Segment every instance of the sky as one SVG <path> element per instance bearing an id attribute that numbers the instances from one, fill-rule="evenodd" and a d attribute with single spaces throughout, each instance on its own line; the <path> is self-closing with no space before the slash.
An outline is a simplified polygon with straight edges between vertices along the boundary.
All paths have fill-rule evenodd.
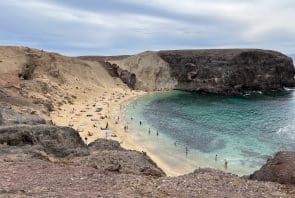
<path id="1" fill-rule="evenodd" d="M 256 48 L 277 50 L 287 54 L 295 54 L 295 0 L 0 0 L 0 45 L 18 45 L 53 51 L 72 56 L 81 55 L 108 55 L 133 54 L 149 50 L 176 49 L 231 48 Z"/>

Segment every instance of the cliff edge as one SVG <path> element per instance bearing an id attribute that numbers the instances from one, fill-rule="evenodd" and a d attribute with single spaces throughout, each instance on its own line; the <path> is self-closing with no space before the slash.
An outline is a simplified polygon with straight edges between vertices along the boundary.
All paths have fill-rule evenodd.
<path id="1" fill-rule="evenodd" d="M 282 87 L 291 87 L 295 86 L 295 69 L 291 58 L 281 53 L 269 50 L 251 49 L 214 49 L 210 50 L 180 50 L 152 52 L 146 52 L 119 60 L 108 61 L 119 66 L 120 68 L 128 71 L 136 76 L 135 88 L 148 91 L 159 90 L 168 90 L 175 89 L 191 91 L 199 91 L 211 93 L 230 95 L 238 95 L 248 91 L 267 91 L 284 89 Z"/>

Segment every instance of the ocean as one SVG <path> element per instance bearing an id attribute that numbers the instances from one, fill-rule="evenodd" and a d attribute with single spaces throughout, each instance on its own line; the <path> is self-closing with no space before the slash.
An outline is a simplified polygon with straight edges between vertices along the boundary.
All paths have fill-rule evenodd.
<path id="1" fill-rule="evenodd" d="M 156 94 L 142 97 L 130 104 L 126 112 L 126 119 L 134 137 L 136 142 L 142 145 L 145 150 L 160 159 L 161 163 L 180 174 L 188 173 L 200 167 L 205 168 L 205 167 L 218 169 L 240 175 L 248 175 L 259 169 L 275 152 L 282 150 L 295 150 L 295 91 L 289 90 L 290 91 L 271 93 L 262 95 L 258 93 L 246 96 L 236 97 L 214 95 L 177 91 Z M 229 162 L 226 168 L 225 164 L 225 160 Z"/>

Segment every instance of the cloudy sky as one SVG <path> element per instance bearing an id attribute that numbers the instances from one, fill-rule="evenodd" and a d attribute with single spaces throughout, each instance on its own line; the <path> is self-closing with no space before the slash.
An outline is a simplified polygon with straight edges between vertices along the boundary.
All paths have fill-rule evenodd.
<path id="1" fill-rule="evenodd" d="M 207 48 L 261 48 L 278 50 L 288 54 L 295 53 L 295 0 L 0 0 L 0 45 L 19 45 L 45 49 L 62 53 L 68 55 L 104 55 L 131 54 L 147 50 L 174 49 Z"/>

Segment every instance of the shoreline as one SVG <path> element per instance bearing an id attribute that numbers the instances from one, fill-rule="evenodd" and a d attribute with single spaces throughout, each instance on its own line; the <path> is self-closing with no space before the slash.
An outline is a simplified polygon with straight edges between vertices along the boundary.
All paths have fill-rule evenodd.
<path id="1" fill-rule="evenodd" d="M 78 131 L 79 134 L 86 144 L 93 142 L 98 139 L 110 139 L 119 142 L 124 149 L 142 152 L 146 152 L 149 157 L 156 163 L 158 167 L 164 171 L 167 176 L 173 177 L 183 175 L 192 172 L 200 167 L 211 167 L 226 172 L 232 172 L 228 170 L 224 170 L 221 165 L 216 166 L 216 164 L 209 166 L 207 161 L 202 160 L 199 158 L 197 163 L 182 156 L 179 160 L 183 162 L 181 165 L 171 157 L 175 154 L 170 152 L 175 148 L 171 146 L 159 148 L 153 147 L 153 142 L 149 142 L 146 144 L 141 144 L 141 138 L 135 133 L 144 132 L 144 129 L 135 127 L 129 127 L 128 131 L 123 130 L 125 125 L 132 126 L 131 121 L 127 114 L 127 110 L 134 102 L 142 97 L 162 93 L 167 93 L 167 91 L 158 91 L 148 92 L 132 90 L 124 88 L 113 89 L 105 90 L 105 89 L 98 93 L 92 92 L 86 93 L 87 97 L 81 97 L 76 100 L 74 104 L 61 106 L 62 108 L 52 113 L 51 117 L 55 125 L 70 127 Z M 102 130 L 107 124 L 110 130 Z M 102 108 L 99 113 L 94 110 L 98 108 Z M 116 136 L 112 138 L 111 133 Z M 236 174 L 241 176 L 245 174 Z M 93 126 L 97 124 L 97 128 Z M 163 152 L 160 154 L 157 152 Z"/>
<path id="2" fill-rule="evenodd" d="M 135 150 L 141 152 L 146 152 L 149 157 L 156 163 L 159 168 L 163 170 L 168 177 L 174 177 L 182 175 L 187 173 L 174 171 L 168 166 L 166 165 L 165 164 L 158 155 L 154 154 L 147 149 L 144 145 L 139 144 L 135 139 L 134 135 L 135 131 L 131 131 L 131 130 L 125 132 L 124 129 L 124 125 L 129 123 L 128 120 L 130 118 L 126 118 L 126 112 L 129 105 L 130 105 L 137 100 L 142 97 L 159 93 L 163 93 L 164 92 L 159 92 L 153 91 L 155 92 L 146 92 L 142 95 L 138 95 L 127 99 L 119 104 L 119 112 L 117 108 L 112 108 L 114 109 L 110 112 L 112 116 L 116 115 L 120 115 L 121 119 L 121 121 L 117 124 L 112 123 L 114 127 L 110 126 L 112 130 L 117 131 L 118 138 L 108 138 L 110 139 L 118 141 L 118 139 L 120 139 L 120 143 L 123 148 L 130 150 Z M 120 106 L 124 106 L 121 112 L 120 111 Z"/>
<path id="3" fill-rule="evenodd" d="M 154 141 L 158 141 L 158 139 L 151 139 L 146 142 L 145 135 L 140 135 L 140 133 L 145 132 L 148 128 L 142 128 L 132 124 L 133 126 L 131 130 L 127 132 L 124 131 L 124 123 L 132 122 L 128 116 L 126 111 L 129 106 L 135 101 L 142 97 L 159 93 L 164 93 L 162 92 L 153 92 L 149 93 L 145 93 L 144 95 L 131 98 L 130 100 L 125 101 L 124 105 L 124 109 L 121 113 L 123 119 L 117 127 L 116 130 L 124 136 L 120 138 L 122 147 L 127 149 L 146 152 L 149 157 L 165 172 L 167 176 L 173 177 L 187 174 L 192 172 L 199 168 L 211 168 L 225 172 L 241 176 L 247 175 L 251 173 L 257 169 L 251 171 L 241 168 L 235 165 L 225 169 L 223 160 L 219 159 L 219 161 L 214 160 L 214 156 L 212 154 L 212 160 L 208 161 L 209 159 L 200 153 L 192 153 L 193 157 L 178 156 L 182 163 L 178 163 L 172 156 L 176 154 L 173 151 L 175 147 L 169 144 L 165 146 L 159 145 L 154 145 Z M 176 150 L 177 154 L 181 154 L 179 150 Z M 146 144 L 141 144 L 142 140 Z M 140 121 L 135 118 L 136 122 Z M 114 111 L 115 115 L 118 112 Z"/>
<path id="4" fill-rule="evenodd" d="M 72 104 L 68 104 L 64 105 L 57 110 L 52 112 L 50 116 L 54 124 L 60 126 L 64 126 L 72 128 L 78 131 L 80 136 L 86 144 L 89 144 L 97 139 L 103 138 L 114 140 L 119 142 L 123 148 L 130 150 L 135 150 L 140 152 L 144 151 L 157 165 L 160 168 L 164 171 L 167 176 L 177 176 L 182 175 L 185 173 L 174 171 L 169 167 L 163 163 L 160 157 L 148 151 L 146 147 L 135 140 L 134 131 L 129 130 L 124 132 L 124 126 L 128 121 L 129 118 L 126 118 L 127 107 L 140 98 L 146 96 L 161 93 L 156 91 L 152 92 L 136 91 L 124 88 L 118 88 L 120 89 L 103 90 L 99 93 L 87 92 L 84 96 L 80 97 Z M 106 131 L 100 129 L 107 125 L 108 122 L 109 130 L 117 136 L 112 138 L 110 135 L 106 135 Z M 101 112 L 95 112 L 95 108 L 102 108 Z M 88 98 L 84 98 L 86 94 Z M 118 115 L 119 117 L 119 121 L 117 121 Z M 96 128 L 92 127 L 96 124 Z"/>

